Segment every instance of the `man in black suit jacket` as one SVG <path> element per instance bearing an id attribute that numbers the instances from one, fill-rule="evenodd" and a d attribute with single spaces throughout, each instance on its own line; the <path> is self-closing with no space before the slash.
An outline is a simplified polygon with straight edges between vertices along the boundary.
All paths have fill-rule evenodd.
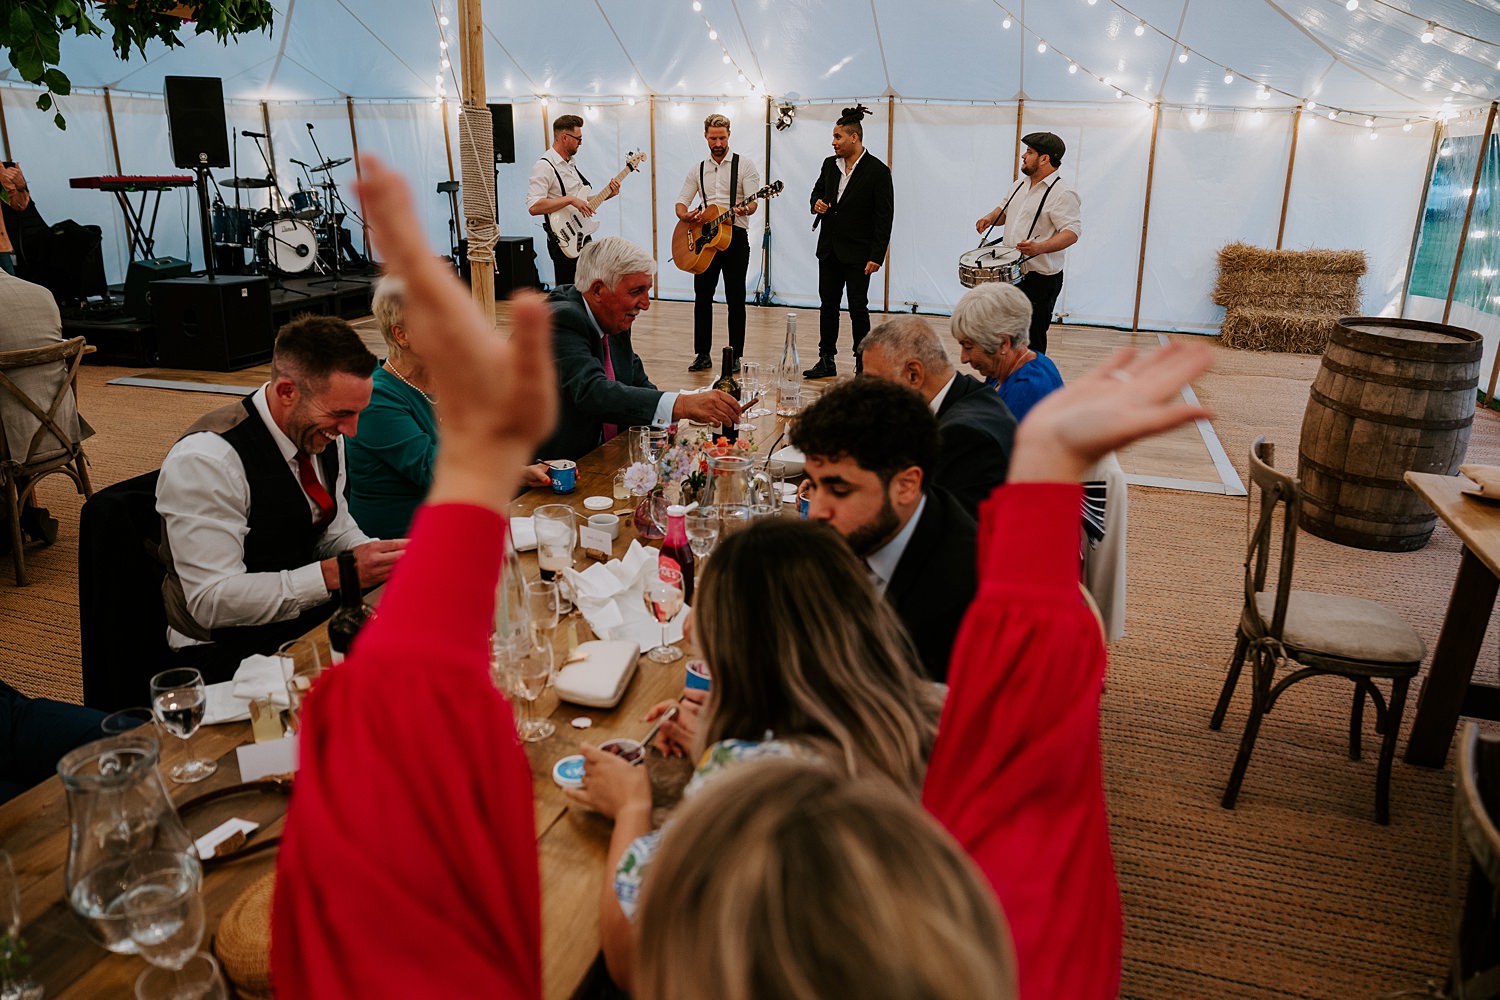
<path id="1" fill-rule="evenodd" d="M 717 391 L 688 395 L 661 391 L 652 383 L 631 343 L 631 328 L 638 314 L 648 309 L 655 265 L 650 253 L 620 237 L 610 237 L 587 244 L 578 257 L 576 285 L 563 285 L 549 295 L 553 321 L 553 351 L 559 386 L 560 406 L 556 430 L 537 452 L 548 458 L 578 459 L 612 436 L 634 424 L 664 426 L 682 417 L 710 425 L 739 420 L 740 406 L 730 395 Z"/>
<path id="2" fill-rule="evenodd" d="M 946 680 L 950 653 L 964 613 L 976 594 L 976 523 L 948 492 L 928 483 L 938 450 L 938 424 L 919 394 L 879 379 L 857 379 L 832 388 L 803 410 L 791 428 L 792 443 L 804 453 L 809 481 L 809 519 L 827 522 L 841 534 L 869 568 L 872 585 L 882 592 L 912 637 L 925 672 L 934 680 Z"/>
<path id="3" fill-rule="evenodd" d="M 867 299 L 871 275 L 880 269 L 886 256 L 893 220 L 893 188 L 890 168 L 864 149 L 862 120 L 867 112 L 862 105 L 845 110 L 833 129 L 834 156 L 825 159 L 810 198 L 815 228 L 821 227 L 816 250 L 819 267 L 820 321 L 819 361 L 803 375 L 810 379 L 836 376 L 835 356 L 838 342 L 840 301 L 846 289 L 857 360 L 859 344 L 870 328 Z"/>
<path id="4" fill-rule="evenodd" d="M 1005 480 L 1017 422 L 1003 400 L 979 380 L 956 371 L 940 338 L 928 323 L 918 316 L 903 316 L 877 326 L 862 342 L 860 352 L 865 374 L 910 387 L 925 399 L 939 423 L 941 445 L 932 473 L 932 482 L 952 494 L 971 517 L 977 518 L 978 506 Z"/>

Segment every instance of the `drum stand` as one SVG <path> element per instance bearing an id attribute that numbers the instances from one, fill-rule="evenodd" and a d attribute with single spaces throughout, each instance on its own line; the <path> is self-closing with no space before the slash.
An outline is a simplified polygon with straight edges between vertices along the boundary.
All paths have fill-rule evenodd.
<path id="1" fill-rule="evenodd" d="M 329 203 L 325 208 L 331 223 L 329 229 L 333 236 L 332 277 L 322 278 L 309 283 L 313 286 L 328 284 L 337 290 L 343 282 L 342 263 L 343 248 L 342 243 L 342 232 L 338 226 L 336 209 L 342 206 L 347 214 L 351 214 L 338 192 L 337 186 L 332 176 L 332 166 L 329 160 L 324 157 L 317 142 L 312 124 L 307 122 L 307 127 L 315 152 L 324 168 L 326 183 L 324 189 L 328 194 Z M 368 285 L 368 280 L 359 279 L 357 283 Z"/>

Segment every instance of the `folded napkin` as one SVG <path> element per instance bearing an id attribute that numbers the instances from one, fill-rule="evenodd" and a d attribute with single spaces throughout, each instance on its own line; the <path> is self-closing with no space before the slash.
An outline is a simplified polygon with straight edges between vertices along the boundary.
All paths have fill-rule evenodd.
<path id="1" fill-rule="evenodd" d="M 278 656 L 252 655 L 241 662 L 232 680 L 206 686 L 205 725 L 245 721 L 249 719 L 248 701 L 269 696 L 276 707 L 284 709 L 288 706 L 286 680 L 291 671 L 291 663 Z"/>
<path id="2" fill-rule="evenodd" d="M 581 572 L 571 569 L 563 571 L 573 590 L 573 599 L 597 636 L 602 639 L 633 641 L 645 650 L 661 643 L 661 626 L 644 606 L 643 593 L 647 581 L 658 572 L 658 549 L 643 547 L 634 539 L 623 558 L 591 566 Z M 682 625 L 687 608 L 683 608 L 667 625 L 667 642 L 672 643 L 682 639 Z"/>
<path id="3" fill-rule="evenodd" d="M 1479 486 L 1479 491 L 1466 491 L 1481 496 L 1486 499 L 1500 499 L 1500 467 L 1478 464 L 1466 464 L 1459 467 L 1460 472 Z"/>
<path id="4" fill-rule="evenodd" d="M 510 519 L 510 529 L 513 543 L 517 551 L 527 551 L 537 548 L 537 542 L 533 518 L 529 517 L 515 517 Z"/>

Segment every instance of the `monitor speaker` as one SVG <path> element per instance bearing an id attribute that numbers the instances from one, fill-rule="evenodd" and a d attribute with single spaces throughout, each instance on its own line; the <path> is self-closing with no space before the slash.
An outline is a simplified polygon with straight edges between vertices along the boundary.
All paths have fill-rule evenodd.
<path id="1" fill-rule="evenodd" d="M 221 78 L 203 77 L 165 76 L 164 91 L 169 128 L 169 138 L 175 167 L 188 169 L 198 167 L 227 167 L 231 165 L 228 140 L 228 132 Z"/>
<path id="2" fill-rule="evenodd" d="M 221 276 L 214 280 L 202 277 L 168 279 L 152 283 L 152 304 L 157 336 L 158 362 L 162 367 L 210 371 L 230 371 L 266 362 L 271 358 L 275 335 L 270 309 L 269 280 L 262 276 Z"/>
<path id="3" fill-rule="evenodd" d="M 494 155 L 496 163 L 514 163 L 516 160 L 512 104 L 488 104 L 492 118 Z"/>
<path id="4" fill-rule="evenodd" d="M 127 314 L 139 320 L 148 321 L 152 318 L 151 295 L 153 282 L 164 279 L 188 276 L 192 269 L 188 261 L 170 257 L 130 261 L 125 286 L 125 303 Z"/>

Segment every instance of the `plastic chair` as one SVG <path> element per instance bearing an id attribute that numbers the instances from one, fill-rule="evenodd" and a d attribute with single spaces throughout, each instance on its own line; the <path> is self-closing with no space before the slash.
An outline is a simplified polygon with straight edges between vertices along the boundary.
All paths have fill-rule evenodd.
<path id="1" fill-rule="evenodd" d="M 1250 476 L 1261 497 L 1261 506 L 1248 547 L 1245 568 L 1244 603 L 1236 635 L 1235 651 L 1209 728 L 1219 730 L 1247 657 L 1251 665 L 1251 704 L 1240 746 L 1222 801 L 1224 808 L 1233 808 L 1264 716 L 1289 686 L 1311 677 L 1333 675 L 1348 678 L 1355 686 L 1349 725 L 1349 758 L 1359 760 L 1364 703 L 1367 695 L 1376 708 L 1375 732 L 1383 734 L 1376 784 L 1376 819 L 1383 824 L 1389 822 L 1389 780 L 1409 683 L 1427 652 L 1423 641 L 1397 614 L 1377 602 L 1344 596 L 1291 590 L 1301 493 L 1298 481 L 1273 469 L 1274 446 L 1261 437 L 1251 445 Z M 1281 536 L 1275 590 L 1265 588 L 1272 555 L 1273 528 L 1278 508 L 1281 513 Z M 1388 707 L 1374 681 L 1389 678 L 1391 689 Z M 1285 663 L 1297 668 L 1277 681 L 1278 668 Z"/>

